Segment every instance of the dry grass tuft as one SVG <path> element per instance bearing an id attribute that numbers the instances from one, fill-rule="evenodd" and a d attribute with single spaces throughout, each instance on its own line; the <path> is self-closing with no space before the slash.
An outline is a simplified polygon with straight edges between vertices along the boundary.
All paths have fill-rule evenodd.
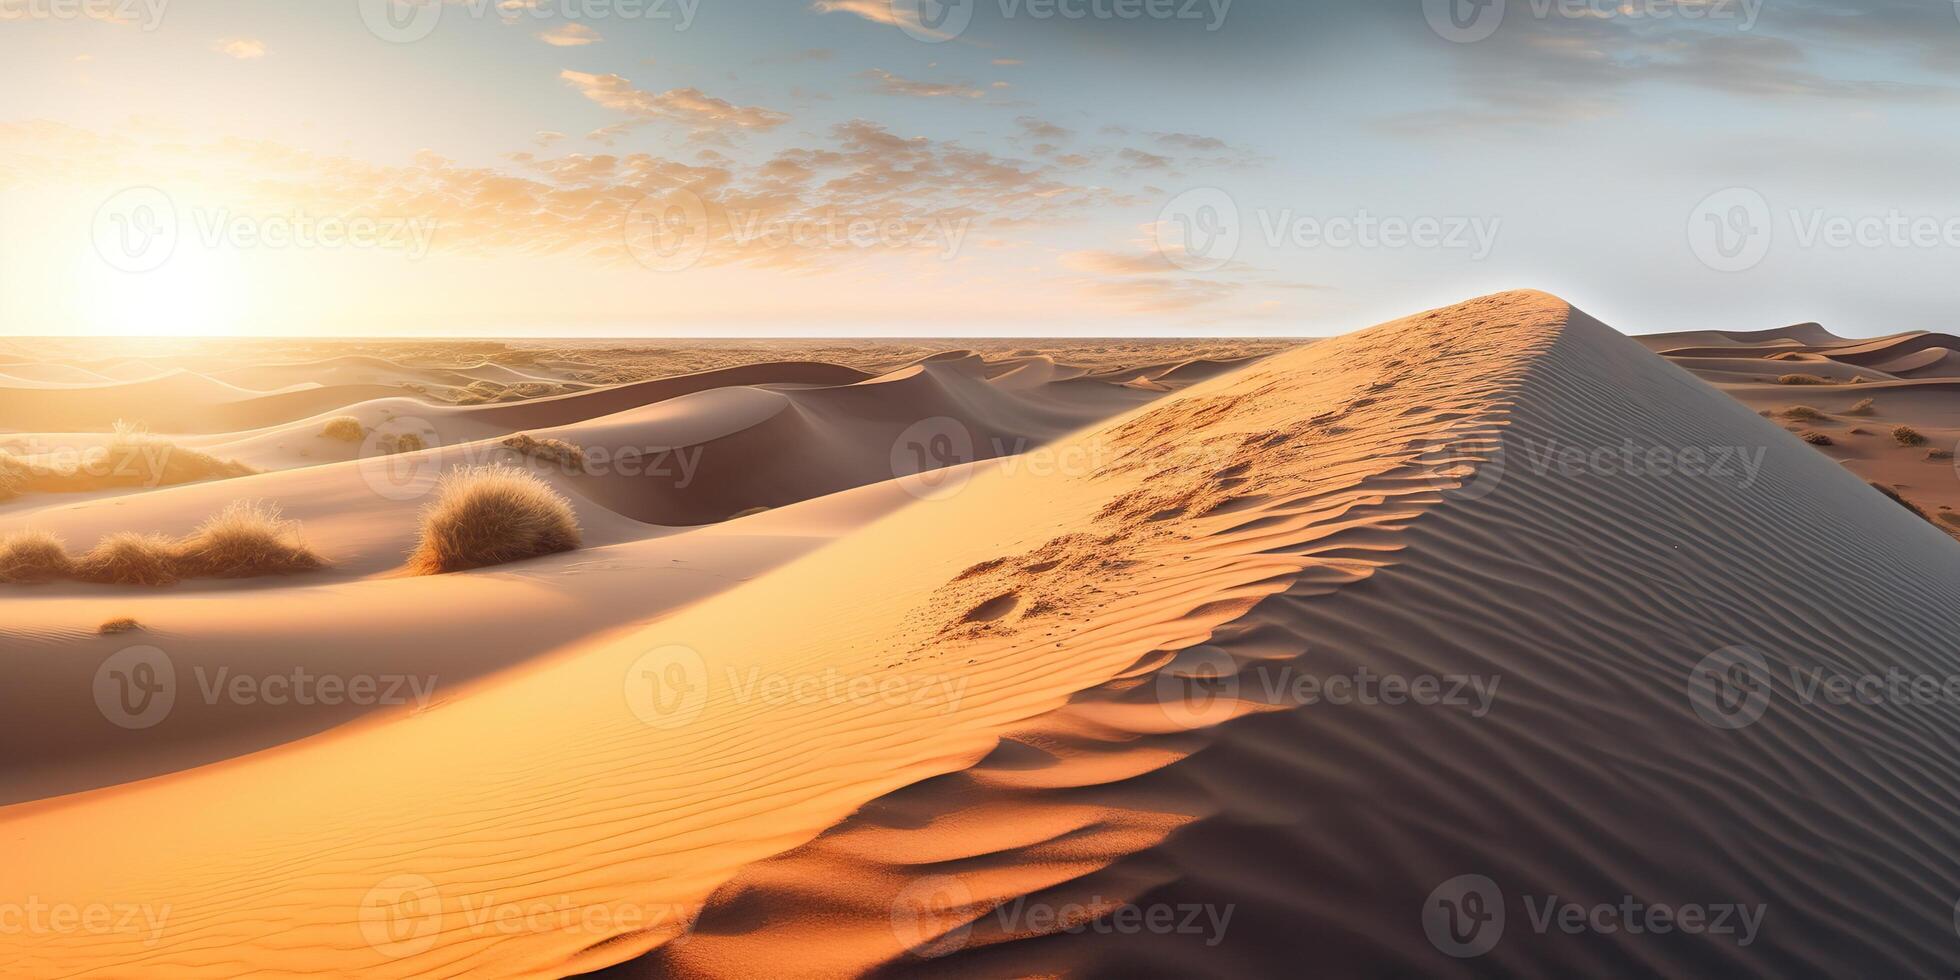
<path id="1" fill-rule="evenodd" d="M 8 500 L 18 496 L 22 493 L 29 477 L 29 468 L 10 453 L 0 452 L 0 501 Z"/>
<path id="2" fill-rule="evenodd" d="M 1900 446 L 1916 446 L 1925 444 L 1927 438 L 1909 426 L 1901 425 L 1894 428 L 1891 432 L 1892 437 Z"/>
<path id="3" fill-rule="evenodd" d="M 360 442 L 366 436 L 366 429 L 359 419 L 350 415 L 341 415 L 328 420 L 320 433 L 320 437 L 346 442 Z"/>
<path id="4" fill-rule="evenodd" d="M 1869 397 L 1860 400 L 1847 409 L 1843 414 L 1854 416 L 1869 416 L 1875 414 L 1875 399 Z"/>
<path id="5" fill-rule="evenodd" d="M 98 629 L 98 633 L 105 635 L 125 633 L 140 630 L 142 626 L 135 619 L 127 617 L 118 617 L 105 621 Z"/>
<path id="6" fill-rule="evenodd" d="M 1830 436 L 1824 433 L 1815 431 L 1806 431 L 1799 436 L 1807 443 L 1819 446 L 1828 446 L 1835 444 Z"/>
<path id="7" fill-rule="evenodd" d="M 36 584 L 49 582 L 72 575 L 74 568 L 59 537 L 49 532 L 30 529 L 11 533 L 0 539 L 0 584 Z"/>
<path id="8" fill-rule="evenodd" d="M 283 519 L 278 507 L 260 501 L 236 501 L 195 529 L 189 536 L 177 543 L 177 568 L 182 577 L 238 578 L 302 572 L 318 569 L 326 564 L 301 538 L 298 522 Z"/>
<path id="9" fill-rule="evenodd" d="M 409 432 L 398 434 L 381 434 L 375 441 L 375 450 L 384 455 L 390 455 L 414 452 L 418 452 L 426 448 L 425 442 L 418 433 Z"/>
<path id="10" fill-rule="evenodd" d="M 1820 420 L 1828 418 L 1823 412 L 1813 407 L 1801 405 L 1796 405 L 1785 409 L 1781 413 L 1784 418 L 1796 420 Z"/>
<path id="11" fill-rule="evenodd" d="M 1794 373 L 1779 376 L 1776 380 L 1779 385 L 1827 385 L 1832 383 L 1828 379 L 1814 375 Z"/>
<path id="12" fill-rule="evenodd" d="M 501 441 L 503 446 L 523 455 L 553 464 L 568 472 L 575 472 L 583 468 L 586 458 L 584 449 L 554 438 L 538 438 L 526 433 L 518 433 Z"/>
<path id="13" fill-rule="evenodd" d="M 1950 460 L 1954 458 L 1954 453 L 1951 449 L 1929 449 L 1926 454 L 1926 459 L 1931 460 Z"/>
<path id="14" fill-rule="evenodd" d="M 119 532 L 105 538 L 75 562 L 75 576 L 82 581 L 100 584 L 158 586 L 173 584 L 181 579 L 176 570 L 176 546 L 166 535 Z"/>
<path id="15" fill-rule="evenodd" d="M 496 565 L 576 549 L 581 541 L 576 515 L 568 500 L 536 476 L 510 466 L 496 465 L 453 470 L 441 480 L 439 499 L 423 514 L 422 540 L 407 562 L 413 574 L 437 574 Z"/>

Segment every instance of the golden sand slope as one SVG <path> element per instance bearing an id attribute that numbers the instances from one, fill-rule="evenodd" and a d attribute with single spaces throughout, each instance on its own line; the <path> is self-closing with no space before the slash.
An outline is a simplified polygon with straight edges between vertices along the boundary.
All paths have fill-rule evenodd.
<path id="1" fill-rule="evenodd" d="M 1513 930 L 1480 965 L 1525 972 L 1912 972 L 1949 951 L 1954 868 L 1953 715 L 1801 705 L 1779 680 L 1758 723 L 1729 732 L 1700 722 L 1686 690 L 1692 667 L 1713 650 L 1752 643 L 1775 665 L 1960 672 L 1947 640 L 1960 633 L 1960 549 L 1772 425 L 1542 293 L 1508 293 L 1267 359 L 993 468 L 915 482 L 927 497 L 829 546 L 622 637 L 571 643 L 561 656 L 492 679 L 443 705 L 148 782 L 0 810 L 0 831 L 14 852 L 0 902 L 132 910 L 123 927 L 0 933 L 0 971 L 28 975 L 558 975 L 627 962 L 621 972 L 825 976 L 879 969 L 1002 975 L 1039 973 L 1432 972 L 1450 965 L 1423 937 L 1425 897 L 1453 875 L 1487 873 L 1509 890 Z M 1593 901 L 1776 902 L 1757 944 L 1745 950 L 1700 936 L 1531 935 L 1520 893 Z M 1365 669 L 1408 676 L 1468 674 L 1501 679 L 1488 707 L 1301 704 L 1272 679 Z M 1760 447 L 1752 478 L 1628 476 L 1539 465 L 1545 446 L 1588 448 Z M 1001 918 L 1018 901 L 1106 913 L 1120 904 L 1234 907 L 1218 937 L 1078 930 L 1079 920 Z"/>
<path id="2" fill-rule="evenodd" d="M 627 639 L 586 647 L 432 710 L 159 780 L 0 811 L 0 832 L 25 846 L 4 887 L 48 902 L 80 904 L 102 897 L 170 913 L 157 933 L 0 935 L 0 964 L 16 972 L 209 974 L 304 972 L 552 974 L 624 960 L 676 934 L 683 914 L 744 865 L 800 844 L 881 794 L 986 757 L 1003 730 L 1062 705 L 1069 696 L 1196 643 L 1309 565 L 1326 586 L 1364 576 L 1381 561 L 1379 535 L 1434 499 L 1438 468 L 1459 457 L 1433 448 L 1484 427 L 1502 380 L 1546 334 L 1547 310 L 1531 325 L 1492 322 L 1487 330 L 1438 332 L 1412 322 L 1355 342 L 1328 344 L 1189 389 L 1173 401 L 958 485 L 728 595 L 693 607 Z M 533 927 L 473 918 L 485 907 L 601 909 L 609 926 Z M 651 701 L 650 677 L 701 680 L 678 702 Z M 836 679 L 874 684 L 871 693 L 808 697 L 807 686 Z M 1061 560 L 1045 572 L 990 562 L 1053 553 Z M 410 921 L 390 916 L 427 900 L 438 914 Z"/>

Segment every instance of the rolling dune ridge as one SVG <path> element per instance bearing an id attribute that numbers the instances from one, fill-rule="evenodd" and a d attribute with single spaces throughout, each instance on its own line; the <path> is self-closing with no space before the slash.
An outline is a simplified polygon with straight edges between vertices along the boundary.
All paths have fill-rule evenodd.
<path id="1" fill-rule="evenodd" d="M 204 433 L 265 473 L 131 495 L 22 497 L 0 511 L 82 543 L 121 528 L 174 534 L 240 493 L 278 505 L 333 564 L 308 576 L 149 591 L 54 584 L 0 594 L 16 691 L 0 709 L 0 735 L 52 747 L 1 772 L 0 832 L 11 845 L 0 901 L 127 911 L 126 928 L 0 932 L 0 972 L 22 975 L 668 976 L 1417 974 L 1924 975 L 1952 968 L 1960 811 L 1953 704 L 1829 703 L 1819 679 L 1960 677 L 1960 545 L 1770 418 L 1683 370 L 1832 345 L 1821 329 L 1687 336 L 1658 356 L 1550 295 L 1525 291 L 1493 295 L 1281 352 L 1234 348 L 1155 362 L 960 351 L 867 370 L 767 364 L 483 406 L 434 405 L 390 390 L 388 412 L 418 411 L 439 444 L 396 456 L 297 457 L 317 419 Z M 584 547 L 532 561 L 429 578 L 401 577 L 421 504 L 390 466 L 437 473 L 490 453 L 519 431 L 605 457 L 699 449 L 688 486 L 615 472 L 537 470 L 577 511 Z M 285 676 L 295 668 L 400 678 L 406 695 L 392 704 L 279 706 L 200 696 L 208 675 Z M 1559 929 L 1559 907 L 1718 910 L 1727 930 Z M 174 675 L 176 707 L 139 729 L 100 678 L 141 663 Z M 1853 392 L 1900 413 L 1915 381 L 1786 387 L 1757 381 L 1847 421 Z M 92 634 L 111 615 L 142 623 L 137 639 Z M 359 403 L 337 406 L 379 430 L 393 420 Z"/>

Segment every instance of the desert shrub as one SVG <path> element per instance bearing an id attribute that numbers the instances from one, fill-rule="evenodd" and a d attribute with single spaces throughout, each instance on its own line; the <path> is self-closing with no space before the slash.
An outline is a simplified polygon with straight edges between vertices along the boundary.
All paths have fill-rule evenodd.
<path id="1" fill-rule="evenodd" d="M 376 451 L 384 455 L 418 452 L 427 447 L 420 434 L 409 432 L 398 434 L 381 434 L 375 441 Z"/>
<path id="2" fill-rule="evenodd" d="M 585 461 L 584 449 L 554 438 L 538 438 L 526 433 L 518 433 L 501 441 L 503 446 L 521 454 L 553 464 L 568 472 L 582 468 Z"/>
<path id="3" fill-rule="evenodd" d="M 1954 451 L 1946 449 L 1929 449 L 1926 454 L 1926 459 L 1931 460 L 1951 460 L 1954 456 Z"/>
<path id="4" fill-rule="evenodd" d="M 1826 385 L 1832 383 L 1827 379 L 1814 375 L 1796 373 L 1780 375 L 1776 380 L 1779 385 Z"/>
<path id="5" fill-rule="evenodd" d="M 1810 406 L 1796 405 L 1783 410 L 1782 414 L 1786 419 L 1803 420 L 1819 420 L 1827 418 L 1824 413 Z"/>
<path id="6" fill-rule="evenodd" d="M 1848 430 L 1848 434 L 1855 435 L 1869 435 L 1871 434 L 1870 430 L 1860 427 L 1854 427 Z"/>
<path id="7" fill-rule="evenodd" d="M 1815 431 L 1807 431 L 1801 434 L 1801 438 L 1807 443 L 1819 446 L 1829 446 L 1835 444 L 1830 436 L 1824 433 Z"/>
<path id="8" fill-rule="evenodd" d="M 1869 397 L 1860 400 L 1847 409 L 1843 414 L 1855 416 L 1869 416 L 1875 413 L 1875 399 Z"/>
<path id="9" fill-rule="evenodd" d="M 116 634 L 135 631 L 141 629 L 141 625 L 135 619 L 127 617 L 118 617 L 105 621 L 98 629 L 98 633 L 105 635 Z"/>
<path id="10" fill-rule="evenodd" d="M 343 415 L 327 420 L 320 433 L 322 437 L 345 442 L 359 442 L 365 437 L 366 429 L 359 419 L 350 415 Z"/>
<path id="11" fill-rule="evenodd" d="M 119 532 L 105 538 L 75 562 L 75 574 L 80 580 L 99 584 L 156 586 L 172 584 L 180 579 L 176 569 L 176 550 L 174 542 L 165 535 Z"/>
<path id="12" fill-rule="evenodd" d="M 1926 438 L 1910 426 L 1901 425 L 1894 428 L 1891 432 L 1892 437 L 1900 446 L 1915 446 L 1922 445 L 1926 442 Z"/>
<path id="13" fill-rule="evenodd" d="M 236 578 L 302 572 L 324 567 L 325 562 L 303 542 L 297 522 L 283 519 L 277 507 L 259 501 L 235 501 L 176 544 L 176 567 L 181 577 Z"/>
<path id="14" fill-rule="evenodd" d="M 423 513 L 421 541 L 407 562 L 411 573 L 436 574 L 490 566 L 576 549 L 581 541 L 576 515 L 568 501 L 541 478 L 511 466 L 495 465 L 452 470 L 441 479 L 438 500 Z"/>
<path id="15" fill-rule="evenodd" d="M 0 583 L 15 584 L 33 584 L 49 582 L 72 575 L 75 570 L 60 538 L 49 532 L 37 530 L 25 530 L 11 533 L 0 539 Z"/>

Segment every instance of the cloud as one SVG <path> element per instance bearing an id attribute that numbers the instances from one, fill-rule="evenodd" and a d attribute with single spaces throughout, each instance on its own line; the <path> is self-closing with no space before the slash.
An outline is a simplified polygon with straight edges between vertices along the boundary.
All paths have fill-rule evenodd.
<path id="1" fill-rule="evenodd" d="M 573 85 L 582 95 L 601 106 L 645 119 L 661 119 L 683 123 L 699 133 L 734 130 L 769 130 L 790 120 L 788 115 L 764 108 L 739 106 L 708 95 L 693 87 L 674 89 L 659 93 L 634 88 L 628 79 L 615 74 L 594 74 L 565 70 L 559 76 Z"/>
<path id="2" fill-rule="evenodd" d="M 589 45 L 603 40 L 602 34 L 581 23 L 569 22 L 538 33 L 537 37 L 550 45 L 557 47 L 567 47 Z"/>
<path id="3" fill-rule="evenodd" d="M 861 73 L 861 77 L 878 79 L 879 89 L 886 94 L 923 98 L 955 98 L 978 99 L 985 97 L 985 90 L 963 83 L 936 83 L 919 81 L 905 78 L 882 69 L 874 69 Z"/>
<path id="4" fill-rule="evenodd" d="M 225 38 L 213 42 L 213 50 L 239 60 L 256 60 L 264 57 L 268 51 L 264 42 L 256 39 L 236 38 Z"/>
<path id="5" fill-rule="evenodd" d="M 1128 253 L 1109 250 L 1092 249 L 1069 252 L 1062 255 L 1059 261 L 1064 267 L 1077 271 L 1109 276 L 1132 276 L 1170 274 L 1178 270 L 1164 255 L 1154 251 Z"/>
<path id="6" fill-rule="evenodd" d="M 991 63 L 996 66 L 1019 66 L 1025 63 L 1021 59 L 1011 58 L 994 58 Z"/>
<path id="7" fill-rule="evenodd" d="M 954 36 L 926 26 L 919 21 L 915 10 L 909 12 L 899 9 L 899 5 L 887 0 L 813 0 L 810 9 L 818 13 L 849 13 L 879 24 L 897 27 L 912 33 L 947 39 Z"/>
<path id="8" fill-rule="evenodd" d="M 1038 117 L 1024 115 L 1016 118 L 1016 122 L 1022 129 L 1025 135 L 1034 139 L 1050 142 L 1056 142 L 1071 139 L 1074 135 L 1074 131 Z"/>

